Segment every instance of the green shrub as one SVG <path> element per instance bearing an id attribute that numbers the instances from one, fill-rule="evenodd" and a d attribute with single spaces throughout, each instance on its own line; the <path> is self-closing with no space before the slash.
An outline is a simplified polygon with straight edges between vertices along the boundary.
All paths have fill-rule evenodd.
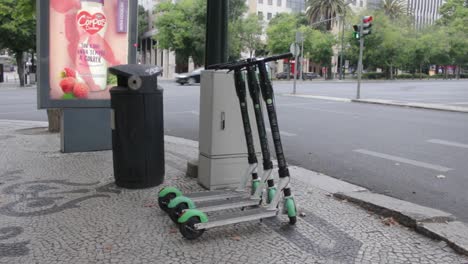
<path id="1" fill-rule="evenodd" d="M 422 78 L 423 79 L 427 79 L 429 77 L 428 74 L 422 73 L 423 74 L 417 73 L 413 74 L 407 73 L 398 74 L 398 75 L 394 77 L 397 79 L 418 79 Z"/>
<path id="2" fill-rule="evenodd" d="M 404 73 L 400 74 L 399 74 L 394 77 L 397 79 L 412 79 L 415 77 L 412 74 Z"/>
<path id="3" fill-rule="evenodd" d="M 363 73 L 362 78 L 365 79 L 383 79 L 385 78 L 385 74 L 381 72 L 366 72 L 368 73 Z"/>
<path id="4" fill-rule="evenodd" d="M 429 77 L 432 79 L 444 79 L 445 78 L 445 74 L 436 74 Z"/>

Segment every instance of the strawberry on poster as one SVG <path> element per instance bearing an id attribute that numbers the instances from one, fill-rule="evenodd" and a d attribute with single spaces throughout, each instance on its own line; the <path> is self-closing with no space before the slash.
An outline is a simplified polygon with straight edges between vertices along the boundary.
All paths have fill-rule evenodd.
<path id="1" fill-rule="evenodd" d="M 50 98 L 56 100 L 110 99 L 109 88 L 114 85 L 108 75 L 108 67 L 128 63 L 128 0 L 50 0 L 50 15 L 49 19 L 50 45 Z"/>

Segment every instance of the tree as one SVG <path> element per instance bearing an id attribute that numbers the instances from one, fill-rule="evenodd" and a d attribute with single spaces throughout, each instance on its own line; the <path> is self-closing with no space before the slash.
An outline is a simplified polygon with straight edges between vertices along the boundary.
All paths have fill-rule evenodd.
<path id="1" fill-rule="evenodd" d="M 36 49 L 36 30 L 35 5 L 35 1 L 27 0 L 2 0 L 0 3 L 0 37 L 0 48 L 6 48 L 13 52 L 17 63 L 18 73 L 20 80 L 20 86 L 25 86 L 24 75 L 24 53 Z"/>
<path id="2" fill-rule="evenodd" d="M 159 4 L 156 9 L 159 13 L 155 22 L 158 32 L 155 38 L 158 42 L 159 47 L 163 49 L 168 49 L 176 52 L 178 63 L 185 63 L 191 56 L 196 65 L 202 65 L 204 62 L 206 23 L 206 0 L 182 0 L 175 3 L 169 1 Z M 229 8 L 228 12 L 229 23 L 232 24 L 236 21 L 241 18 L 243 13 L 247 10 L 244 0 L 229 0 Z M 239 30 L 235 26 L 229 24 L 229 31 Z M 234 48 L 230 48 L 230 52 L 237 52 L 239 48 L 238 44 Z M 231 39 L 230 43 L 239 43 L 239 40 Z"/>
<path id="3" fill-rule="evenodd" d="M 287 14 L 283 13 L 276 16 L 271 20 L 267 29 L 267 47 L 271 53 L 283 53 L 288 52 L 291 44 L 295 39 L 295 35 L 298 30 L 302 33 L 304 40 L 304 51 L 305 57 L 309 58 L 322 66 L 330 68 L 331 64 L 331 58 L 333 55 L 333 46 L 337 42 L 331 33 L 316 30 L 307 25 L 308 23 L 303 15 L 291 14 Z"/>
<path id="4" fill-rule="evenodd" d="M 247 51 L 250 57 L 254 56 L 255 51 L 260 49 L 264 46 L 261 38 L 263 25 L 256 14 L 249 14 L 246 18 L 242 19 L 238 19 L 230 23 L 230 52 L 231 58 L 239 58 L 241 51 Z"/>
<path id="5" fill-rule="evenodd" d="M 319 64 L 323 67 L 331 67 L 331 61 L 330 59 L 333 55 L 333 47 L 336 43 L 336 39 L 331 33 L 327 32 L 322 32 L 303 25 L 300 29 L 303 35 L 304 39 L 304 54 L 306 54 L 306 57 Z"/>
<path id="6" fill-rule="evenodd" d="M 272 53 L 284 53 L 289 51 L 290 44 L 295 40 L 295 32 L 303 25 L 303 21 L 300 16 L 293 14 L 284 13 L 280 13 L 271 19 L 269 23 L 268 27 L 266 31 L 267 35 L 267 46 L 268 50 Z"/>
<path id="7" fill-rule="evenodd" d="M 346 4 L 344 0 L 307 0 L 306 6 L 307 4 L 306 14 L 309 19 L 309 23 L 315 23 L 323 20 L 327 20 L 325 30 L 332 30 L 333 21 L 332 19 L 346 12 L 345 9 L 347 8 Z"/>
<path id="8" fill-rule="evenodd" d="M 142 5 L 138 5 L 138 37 L 140 38 L 148 29 L 148 13 Z"/>
<path id="9" fill-rule="evenodd" d="M 406 4 L 403 0 L 383 0 L 382 3 L 382 9 L 386 16 L 387 15 L 390 19 L 394 20 L 406 15 L 408 15 L 408 10 Z"/>
<path id="10" fill-rule="evenodd" d="M 457 78 L 461 77 L 460 76 L 461 67 L 468 67 L 468 3 L 464 0 L 448 0 L 440 9 L 441 17 L 437 24 L 441 27 L 440 30 L 446 31 L 447 35 L 446 39 L 449 46 L 446 50 L 451 58 L 451 63 L 457 64 Z"/>
<path id="11" fill-rule="evenodd" d="M 205 27 L 206 5 L 206 1 L 202 0 L 182 0 L 174 4 L 170 2 L 163 2 L 156 7 L 159 13 L 154 25 L 158 28 L 158 32 L 155 38 L 158 42 L 159 47 L 163 49 L 167 49 L 175 51 L 179 61 L 188 61 L 189 56 L 193 58 L 195 64 L 199 65 L 203 64 L 204 56 Z"/>

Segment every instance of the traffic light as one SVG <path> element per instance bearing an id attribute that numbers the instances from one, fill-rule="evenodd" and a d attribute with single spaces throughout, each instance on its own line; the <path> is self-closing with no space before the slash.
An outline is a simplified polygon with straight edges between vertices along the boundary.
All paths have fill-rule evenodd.
<path id="1" fill-rule="evenodd" d="M 356 25 L 353 25 L 354 32 L 353 33 L 353 38 L 359 40 L 360 38 L 360 26 Z"/>
<path id="2" fill-rule="evenodd" d="M 371 30 L 373 18 L 372 16 L 364 16 L 362 20 L 362 35 L 365 36 L 371 34 Z"/>

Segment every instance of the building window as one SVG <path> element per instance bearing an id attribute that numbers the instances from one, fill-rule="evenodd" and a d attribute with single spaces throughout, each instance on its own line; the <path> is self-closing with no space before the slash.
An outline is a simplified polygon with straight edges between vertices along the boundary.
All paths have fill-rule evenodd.
<path id="1" fill-rule="evenodd" d="M 263 20 L 263 12 L 262 11 L 258 11 L 258 18 L 259 20 Z"/>
<path id="2" fill-rule="evenodd" d="M 258 0 L 259 5 L 260 4 L 263 4 L 263 0 Z"/>
<path id="3" fill-rule="evenodd" d="M 282 6 L 282 0 L 277 0 L 277 6 L 280 7 Z"/>
<path id="4" fill-rule="evenodd" d="M 273 4 L 273 0 L 268 0 L 268 5 L 272 5 Z"/>
<path id="5" fill-rule="evenodd" d="M 267 20 L 270 20 L 272 17 L 272 13 L 267 13 Z"/>

